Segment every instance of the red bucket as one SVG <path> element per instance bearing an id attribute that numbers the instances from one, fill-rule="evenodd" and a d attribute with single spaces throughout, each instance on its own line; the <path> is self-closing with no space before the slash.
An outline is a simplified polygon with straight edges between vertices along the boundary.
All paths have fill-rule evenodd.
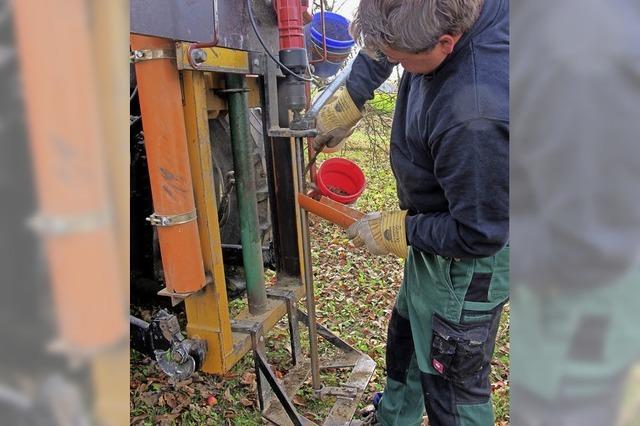
<path id="1" fill-rule="evenodd" d="M 316 183 L 322 195 L 326 196 L 335 201 L 345 204 L 350 204 L 355 202 L 362 193 L 366 185 L 366 179 L 361 169 L 352 161 L 342 158 L 332 158 L 323 162 L 319 168 L 317 174 Z"/>

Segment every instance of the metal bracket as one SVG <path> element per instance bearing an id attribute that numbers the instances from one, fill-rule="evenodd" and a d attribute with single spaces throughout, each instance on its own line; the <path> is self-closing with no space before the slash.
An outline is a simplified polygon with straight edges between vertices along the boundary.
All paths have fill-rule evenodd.
<path id="1" fill-rule="evenodd" d="M 232 331 L 246 334 L 250 334 L 252 336 L 258 336 L 262 334 L 262 324 L 259 322 L 243 320 L 231 320 L 230 322 Z"/>
<path id="2" fill-rule="evenodd" d="M 249 58 L 250 70 L 251 74 L 264 75 L 266 71 L 265 63 L 266 61 L 266 56 L 264 53 L 249 51 Z"/>
<path id="3" fill-rule="evenodd" d="M 305 130 L 314 129 L 316 126 L 316 117 L 299 116 L 299 117 L 292 119 L 290 123 L 290 128 L 293 130 Z"/>
<path id="4" fill-rule="evenodd" d="M 175 60 L 176 56 L 175 49 L 169 48 L 162 49 L 147 49 L 135 50 L 131 51 L 130 58 L 130 63 L 136 63 L 149 60 L 160 59 L 171 59 Z"/>
<path id="5" fill-rule="evenodd" d="M 325 398 L 331 396 L 342 398 L 352 399 L 356 398 L 358 393 L 358 389 L 354 387 L 345 386 L 337 387 L 323 386 L 321 389 L 315 392 L 317 396 L 321 398 Z"/>
<path id="6" fill-rule="evenodd" d="M 300 337 L 299 333 L 296 300 L 296 294 L 295 290 L 282 288 L 273 287 L 266 290 L 267 297 L 279 300 L 284 300 L 286 304 L 291 345 L 291 352 L 293 365 L 297 365 L 302 359 L 302 352 L 300 342 Z"/>
<path id="7" fill-rule="evenodd" d="M 196 210 L 182 214 L 174 215 L 161 215 L 154 213 L 145 219 L 152 225 L 155 226 L 169 227 L 167 226 L 174 226 L 190 222 L 196 219 L 197 215 Z"/>

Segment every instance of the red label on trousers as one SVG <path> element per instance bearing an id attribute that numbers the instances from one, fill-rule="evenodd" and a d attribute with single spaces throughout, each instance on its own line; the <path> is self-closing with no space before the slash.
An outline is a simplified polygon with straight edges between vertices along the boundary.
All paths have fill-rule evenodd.
<path id="1" fill-rule="evenodd" d="M 445 374 L 444 373 L 445 368 L 444 365 L 437 360 L 433 358 L 432 363 L 432 364 L 435 370 L 441 374 Z"/>

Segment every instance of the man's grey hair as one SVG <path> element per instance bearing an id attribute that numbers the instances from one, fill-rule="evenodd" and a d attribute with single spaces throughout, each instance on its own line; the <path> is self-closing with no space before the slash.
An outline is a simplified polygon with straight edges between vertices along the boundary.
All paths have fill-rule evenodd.
<path id="1" fill-rule="evenodd" d="M 442 35 L 459 35 L 468 31 L 476 21 L 482 8 L 483 0 L 361 0 L 350 29 L 353 38 L 369 53 L 375 55 L 385 48 L 414 53 L 431 49 L 435 46 Z"/>

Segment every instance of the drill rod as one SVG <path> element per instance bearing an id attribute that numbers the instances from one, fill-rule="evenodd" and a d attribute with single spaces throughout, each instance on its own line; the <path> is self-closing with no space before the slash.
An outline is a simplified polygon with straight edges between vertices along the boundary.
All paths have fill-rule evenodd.
<path id="1" fill-rule="evenodd" d="M 316 326 L 316 319 L 314 291 L 310 242 L 308 226 L 308 213 L 300 207 L 299 208 L 302 246 L 303 252 L 304 276 L 309 335 L 310 359 L 311 363 L 312 383 L 313 390 L 320 390 L 322 386 L 320 381 L 319 370 L 318 341 Z M 303 146 L 303 142 L 302 138 L 296 138 L 295 143 L 297 170 L 298 191 L 304 194 L 305 184 L 305 175 L 303 171 L 304 161 Z"/>

